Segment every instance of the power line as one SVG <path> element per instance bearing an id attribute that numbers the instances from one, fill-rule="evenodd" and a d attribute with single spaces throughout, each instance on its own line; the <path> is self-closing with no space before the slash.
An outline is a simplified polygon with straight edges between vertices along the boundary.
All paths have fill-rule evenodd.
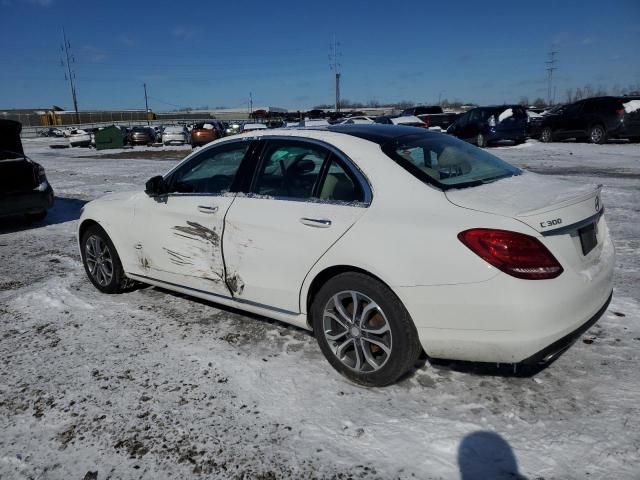
<path id="1" fill-rule="evenodd" d="M 76 119 L 76 123 L 80 123 L 77 100 L 75 81 L 75 72 L 70 65 L 75 62 L 75 55 L 70 54 L 71 44 L 67 39 L 65 30 L 63 26 L 62 30 L 63 34 L 63 44 L 61 47 L 62 52 L 65 53 L 66 62 L 61 58 L 61 65 L 63 68 L 66 66 L 65 80 L 68 80 L 70 84 Z"/>
<path id="2" fill-rule="evenodd" d="M 341 71 L 340 73 L 341 64 L 339 63 L 339 59 L 341 56 L 340 50 L 339 52 L 340 43 L 336 41 L 336 36 L 334 35 L 329 56 L 331 70 L 335 72 L 335 108 L 336 112 L 340 112 L 340 85 Z"/>
<path id="3" fill-rule="evenodd" d="M 555 50 L 553 45 L 548 53 L 549 60 L 545 62 L 546 66 L 548 87 L 547 90 L 547 104 L 552 105 L 555 97 L 554 93 L 554 89 L 552 88 L 553 76 L 553 72 L 557 69 L 556 65 L 557 61 L 555 58 L 559 50 Z"/>

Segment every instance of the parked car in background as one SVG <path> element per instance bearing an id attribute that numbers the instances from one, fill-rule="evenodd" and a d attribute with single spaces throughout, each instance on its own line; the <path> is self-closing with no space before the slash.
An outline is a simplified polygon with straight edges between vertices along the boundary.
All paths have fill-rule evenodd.
<path id="1" fill-rule="evenodd" d="M 527 136 L 528 120 L 529 118 L 524 107 L 517 105 L 505 105 L 501 106 L 477 107 L 460 116 L 447 130 L 448 133 L 480 147 L 486 147 L 504 141 L 510 141 L 516 144 L 524 142 Z"/>
<path id="2" fill-rule="evenodd" d="M 300 120 L 296 126 L 297 127 L 303 128 L 314 127 L 325 127 L 330 125 L 328 121 L 325 119 L 315 119 L 305 118 L 304 120 Z"/>
<path id="3" fill-rule="evenodd" d="M 55 128 L 49 128 L 49 129 L 41 131 L 40 130 L 40 135 L 46 137 L 64 137 L 64 133 L 61 129 Z"/>
<path id="4" fill-rule="evenodd" d="M 242 126 L 240 123 L 235 122 L 227 124 L 225 131 L 225 135 L 227 136 L 234 135 L 240 133 Z"/>
<path id="5" fill-rule="evenodd" d="M 242 125 L 241 132 L 243 133 L 252 131 L 259 130 L 267 129 L 266 125 L 259 123 L 246 123 Z"/>
<path id="6" fill-rule="evenodd" d="M 429 128 L 445 130 L 456 120 L 459 114 L 454 112 L 446 112 L 439 106 L 416 106 L 404 110 L 401 115 L 406 116 L 416 116 L 426 124 Z"/>
<path id="7" fill-rule="evenodd" d="M 142 190 L 112 194 L 84 205 L 77 236 L 87 278 L 99 291 L 111 294 L 125 291 L 134 280 L 279 320 L 312 331 L 329 363 L 350 381 L 369 386 L 382 386 L 395 382 L 411 369 L 423 351 L 431 358 L 498 363 L 540 365 L 552 361 L 602 316 L 611 300 L 615 254 L 606 224 L 599 186 L 579 184 L 522 171 L 489 153 L 450 136 L 410 127 L 374 125 L 334 125 L 325 129 L 262 131 L 215 141 L 191 154 L 163 176 L 153 176 Z"/>
<path id="8" fill-rule="evenodd" d="M 417 117 L 412 115 L 406 116 L 391 117 L 387 116 L 380 116 L 375 118 L 373 122 L 380 124 L 395 125 L 414 126 L 412 127 L 428 128 L 427 124 L 425 123 Z"/>
<path id="9" fill-rule="evenodd" d="M 564 105 L 557 105 L 547 109 L 536 109 L 541 111 L 539 111 L 529 108 L 527 109 L 527 113 L 529 117 L 528 133 L 528 137 L 535 139 L 539 139 L 542 129 L 542 123 L 545 117 L 558 111 Z"/>
<path id="10" fill-rule="evenodd" d="M 640 142 L 640 96 L 623 96 L 619 97 L 611 96 L 584 99 L 564 106 L 544 116 L 540 124 L 540 140 L 546 142 L 574 138 L 579 141 L 588 141 L 592 143 L 601 144 L 612 138 L 625 138 L 633 142 Z"/>
<path id="11" fill-rule="evenodd" d="M 189 143 L 190 136 L 189 132 L 185 126 L 168 126 L 164 128 L 162 135 L 162 143 L 165 145 L 181 145 Z"/>
<path id="12" fill-rule="evenodd" d="M 71 147 L 89 147 L 94 139 L 93 134 L 88 131 L 80 129 L 71 129 L 67 136 L 69 143 Z"/>
<path id="13" fill-rule="evenodd" d="M 372 117 L 364 116 L 353 116 L 355 117 L 351 117 L 343 119 L 336 124 L 370 124 L 375 123 L 373 118 Z"/>
<path id="14" fill-rule="evenodd" d="M 155 136 L 155 132 L 152 128 L 148 127 L 133 127 L 129 133 L 128 139 L 128 143 L 132 145 L 150 145 L 156 142 Z"/>
<path id="15" fill-rule="evenodd" d="M 0 217 L 22 215 L 33 221 L 42 220 L 53 205 L 54 199 L 54 192 L 48 181 L 43 167 L 25 156 L 22 145 L 20 135 L 22 127 L 20 123 L 10 120 L 0 119 Z"/>
<path id="16" fill-rule="evenodd" d="M 162 126 L 155 126 L 151 127 L 154 133 L 154 142 L 161 142 L 162 134 L 163 129 Z"/>
<path id="17" fill-rule="evenodd" d="M 191 131 L 191 143 L 192 147 L 201 146 L 224 136 L 224 128 L 220 122 L 214 121 L 206 121 L 204 122 L 196 123 Z"/>

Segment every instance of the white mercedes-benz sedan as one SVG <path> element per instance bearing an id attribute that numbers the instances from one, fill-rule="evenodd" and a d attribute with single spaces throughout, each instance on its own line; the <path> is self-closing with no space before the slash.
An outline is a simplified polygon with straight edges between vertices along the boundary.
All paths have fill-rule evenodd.
<path id="1" fill-rule="evenodd" d="M 429 358 L 516 364 L 545 364 L 556 358 L 605 312 L 612 294 L 614 250 L 605 221 L 599 186 L 578 184 L 522 171 L 487 152 L 452 137 L 412 127 L 380 125 L 340 125 L 321 130 L 265 130 L 217 140 L 188 156 L 167 174 L 149 179 L 145 191 L 107 195 L 84 206 L 77 238 L 88 279 L 103 293 L 120 293 L 138 282 L 168 289 L 276 319 L 313 331 L 324 355 L 336 370 L 352 381 L 371 386 L 389 385 L 412 368 L 423 351 Z"/>

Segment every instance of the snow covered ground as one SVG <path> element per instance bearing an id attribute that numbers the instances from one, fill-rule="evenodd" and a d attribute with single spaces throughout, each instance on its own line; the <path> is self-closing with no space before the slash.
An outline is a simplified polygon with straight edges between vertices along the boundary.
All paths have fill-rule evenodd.
<path id="1" fill-rule="evenodd" d="M 542 144 L 534 141 L 515 147 L 495 148 L 492 152 L 521 167 L 585 183 L 602 183 L 606 215 L 617 250 L 617 271 L 613 301 L 603 318 L 559 360 L 531 378 L 426 363 L 398 384 L 384 389 L 365 389 L 349 384 L 327 364 L 310 334 L 297 328 L 149 287 L 113 297 L 98 293 L 85 278 L 75 243 L 76 224 L 82 204 L 107 192 L 140 188 L 148 178 L 171 168 L 186 152 L 176 150 L 174 159 L 110 158 L 109 153 L 85 149 L 50 150 L 47 139 L 25 140 L 27 154 L 44 165 L 58 198 L 46 220 L 37 226 L 0 223 L 0 478 L 79 479 L 94 471 L 98 479 L 161 478 L 445 478 L 499 478 L 498 469 L 536 479 L 640 478 L 640 147 L 626 144 L 592 145 L 568 143 Z"/>

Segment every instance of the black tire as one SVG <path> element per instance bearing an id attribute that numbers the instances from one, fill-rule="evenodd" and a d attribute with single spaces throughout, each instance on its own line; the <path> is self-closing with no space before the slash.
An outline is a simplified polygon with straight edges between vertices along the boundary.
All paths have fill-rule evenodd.
<path id="1" fill-rule="evenodd" d="M 373 387 L 381 387 L 394 383 L 414 366 L 422 350 L 416 329 L 408 312 L 393 291 L 376 279 L 361 273 L 350 272 L 338 275 L 329 280 L 318 292 L 311 307 L 311 317 L 313 330 L 321 350 L 331 365 L 346 378 L 357 384 Z M 376 303 L 384 313 L 384 322 L 388 329 L 388 342 L 386 346 L 390 348 L 390 353 L 386 354 L 378 347 L 364 341 L 365 337 L 380 339 L 380 335 L 373 336 L 363 331 L 353 337 L 350 329 L 343 339 L 349 338 L 354 342 L 359 341 L 361 346 L 368 345 L 368 356 L 383 355 L 384 360 L 377 370 L 369 371 L 357 370 L 342 362 L 334 352 L 325 335 L 325 308 L 329 308 L 335 296 L 352 291 L 357 292 L 363 297 Z M 370 322 L 378 314 L 374 314 L 360 324 L 369 323 L 369 329 L 373 326 Z M 356 310 L 362 311 L 367 304 L 365 299 Z M 371 365 L 364 363 L 366 359 L 364 354 L 363 359 L 364 368 L 371 369 Z M 356 354 L 354 347 L 351 352 L 352 356 Z M 360 352 L 365 353 L 361 347 Z"/>
<path id="2" fill-rule="evenodd" d="M 553 142 L 554 138 L 552 129 L 550 127 L 547 127 L 543 128 L 540 134 L 540 141 L 546 143 L 548 143 Z"/>
<path id="3" fill-rule="evenodd" d="M 47 212 L 48 211 L 44 210 L 43 211 L 36 213 L 32 213 L 26 214 L 26 217 L 29 222 L 39 222 L 43 220 L 47 216 Z"/>
<path id="4" fill-rule="evenodd" d="M 476 145 L 481 148 L 486 148 L 488 145 L 486 139 L 483 134 L 478 134 L 476 141 Z"/>
<path id="5" fill-rule="evenodd" d="M 136 282 L 127 278 L 125 274 L 120 260 L 114 245 L 105 231 L 99 225 L 92 225 L 83 233 L 81 241 L 81 255 L 84 268 L 87 275 L 92 284 L 99 290 L 104 293 L 110 294 L 121 293 L 131 288 Z M 108 282 L 102 283 L 97 275 L 92 272 L 87 260 L 89 255 L 87 245 L 92 237 L 96 237 L 100 239 L 108 252 L 111 263 L 111 269 L 112 275 Z"/>
<path id="6" fill-rule="evenodd" d="M 597 124 L 592 126 L 589 130 L 589 139 L 590 143 L 597 144 L 602 144 L 606 143 L 607 139 L 607 134 L 606 129 L 601 125 Z"/>

